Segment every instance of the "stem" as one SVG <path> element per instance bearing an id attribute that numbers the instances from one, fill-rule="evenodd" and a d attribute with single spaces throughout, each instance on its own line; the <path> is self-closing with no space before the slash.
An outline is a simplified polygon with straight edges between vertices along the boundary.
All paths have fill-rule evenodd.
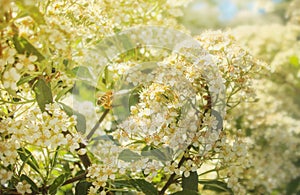
<path id="1" fill-rule="evenodd" d="M 97 122 L 86 137 L 87 141 L 89 141 L 95 132 L 99 127 L 101 123 L 109 112 L 110 110 L 111 109 L 106 109 L 101 116 Z M 86 152 L 84 155 L 78 155 L 81 161 L 86 169 L 90 166 L 91 166 L 91 162 Z M 86 148 L 86 145 L 82 143 L 80 143 L 80 146 L 78 150 L 77 148 L 77 151 L 83 148 Z"/>
<path id="2" fill-rule="evenodd" d="M 212 169 L 207 171 L 206 171 L 198 175 L 199 176 L 201 176 L 211 172 L 216 172 L 218 170 L 214 169 Z"/>
<path id="3" fill-rule="evenodd" d="M 202 125 L 203 123 L 204 117 L 207 112 L 212 109 L 212 101 L 211 96 L 209 92 L 208 86 L 205 86 L 205 90 L 206 89 L 208 94 L 206 98 L 207 102 L 207 104 L 205 106 L 204 112 L 202 117 L 200 118 L 201 122 Z M 168 188 L 174 181 L 175 175 L 176 177 L 176 173 L 173 173 L 169 178 L 168 180 L 161 190 L 160 192 L 159 190 L 159 195 L 163 195 Z M 177 168 L 180 168 L 183 164 L 188 158 L 185 157 L 185 154 L 191 149 L 192 145 L 191 143 L 187 148 L 186 151 L 180 160 Z"/>
<path id="4" fill-rule="evenodd" d="M 163 195 L 168 188 L 173 182 L 176 175 L 176 173 L 173 173 L 169 178 L 168 180 L 159 193 L 159 195 Z M 176 168 L 180 168 L 187 159 L 185 156 L 186 152 L 185 152 L 180 160 L 178 164 L 178 167 Z M 192 147 L 191 145 L 189 146 L 188 147 L 186 151 L 190 151 L 188 150 Z"/>
<path id="5" fill-rule="evenodd" d="M 62 184 L 63 186 L 77 181 L 85 178 L 87 174 L 87 172 L 82 174 L 81 174 L 74 177 L 68 180 L 67 180 Z"/>
<path id="6" fill-rule="evenodd" d="M 105 116 L 109 113 L 110 109 L 105 109 L 105 110 L 102 115 L 94 126 L 86 137 L 87 140 L 91 140 L 90 139 L 98 128 L 103 120 L 104 120 Z"/>
<path id="7" fill-rule="evenodd" d="M 87 153 L 86 153 L 82 155 L 78 155 L 86 170 L 91 164 L 92 164 L 89 157 L 88 157 Z M 82 143 L 80 143 L 80 146 L 78 150 L 77 148 L 77 151 L 83 148 L 86 148 L 86 145 Z"/>

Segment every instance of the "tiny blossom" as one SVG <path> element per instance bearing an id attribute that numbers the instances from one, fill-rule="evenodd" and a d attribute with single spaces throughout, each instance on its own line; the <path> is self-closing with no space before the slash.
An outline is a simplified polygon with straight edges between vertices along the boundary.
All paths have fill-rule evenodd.
<path id="1" fill-rule="evenodd" d="M 117 173 L 117 169 L 115 167 L 111 167 L 108 165 L 98 165 L 94 164 L 88 168 L 88 172 L 87 177 L 91 179 L 93 184 L 96 188 L 105 187 L 107 182 L 110 180 L 114 180 L 115 178 L 115 174 Z"/>
<path id="2" fill-rule="evenodd" d="M 19 147 L 19 142 L 12 139 L 10 139 L 0 142 L 0 159 L 5 167 L 11 164 L 14 164 L 17 160 L 18 155 L 17 150 Z"/>
<path id="3" fill-rule="evenodd" d="M 100 188 L 91 186 L 89 189 L 88 194 L 89 195 L 97 195 L 98 193 L 98 189 Z"/>
<path id="4" fill-rule="evenodd" d="M 16 86 L 17 80 L 18 82 L 21 77 L 21 76 L 16 69 L 17 68 L 11 68 L 7 70 L 6 70 L 3 75 L 3 86 L 6 88 L 10 88 L 14 90 L 18 89 L 17 88 L 17 84 Z"/>
<path id="5" fill-rule="evenodd" d="M 3 48 L 2 55 L 0 61 L 0 69 L 1 71 L 3 67 L 8 64 L 13 64 L 15 61 L 15 56 L 17 53 L 17 51 L 13 48 L 8 47 L 4 49 Z"/>
<path id="6" fill-rule="evenodd" d="M 19 193 L 23 194 L 28 193 L 32 193 L 32 190 L 29 188 L 32 186 L 25 181 L 22 182 L 18 182 L 18 183 L 16 187 L 16 188 L 18 192 Z"/>
<path id="7" fill-rule="evenodd" d="M 50 34 L 49 39 L 50 42 L 58 49 L 65 49 L 67 46 L 65 39 L 62 33 L 55 29 L 56 30 L 49 30 L 48 34 L 49 33 Z"/>
<path id="8" fill-rule="evenodd" d="M 180 170 L 178 168 L 178 163 L 174 162 L 173 163 L 169 162 L 167 162 L 165 168 L 164 166 L 164 171 L 169 174 L 177 173 L 175 174 L 180 175 Z"/>
<path id="9" fill-rule="evenodd" d="M 20 70 L 24 68 L 29 70 L 27 71 L 34 71 L 35 67 L 34 63 L 37 59 L 37 56 L 32 55 L 28 57 L 25 56 L 27 55 L 18 55 L 19 60 L 17 64 L 16 63 L 16 67 L 19 71 Z"/>
<path id="10" fill-rule="evenodd" d="M 208 113 L 206 113 L 204 118 L 203 120 L 203 124 L 209 128 L 214 129 L 212 130 L 216 130 L 217 129 L 218 121 L 215 116 L 211 115 Z"/>
<path id="11" fill-rule="evenodd" d="M 6 169 L 1 169 L 0 172 L 0 176 L 1 180 L 0 178 L 0 183 L 3 185 L 9 180 L 12 178 L 13 174 L 13 172 L 5 170 Z"/>
<path id="12" fill-rule="evenodd" d="M 194 172 L 197 171 L 197 167 L 194 165 L 192 160 L 187 160 L 187 161 L 184 166 L 182 166 L 180 167 L 180 171 L 182 171 L 184 176 L 184 177 L 188 177 L 190 176 L 190 172 Z"/>

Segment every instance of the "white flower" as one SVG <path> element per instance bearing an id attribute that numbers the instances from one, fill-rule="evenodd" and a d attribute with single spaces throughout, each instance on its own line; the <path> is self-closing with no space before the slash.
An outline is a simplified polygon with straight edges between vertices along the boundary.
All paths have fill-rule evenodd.
<path id="1" fill-rule="evenodd" d="M 2 55 L 0 61 L 0 70 L 1 68 L 2 67 L 3 67 L 7 64 L 13 64 L 15 61 L 15 56 L 17 52 L 14 48 L 8 48 L 10 47 L 6 48 L 2 51 Z"/>
<path id="2" fill-rule="evenodd" d="M 11 88 L 12 90 L 16 90 L 17 88 L 17 82 L 21 77 L 21 75 L 17 72 L 16 68 L 12 67 L 14 68 L 10 68 L 10 69 L 5 71 L 3 75 L 3 86 L 6 88 Z"/>
<path id="3" fill-rule="evenodd" d="M 18 182 L 18 183 L 16 187 L 16 188 L 18 192 L 19 193 L 23 194 L 28 193 L 32 193 L 32 189 L 31 191 L 30 186 L 31 188 L 30 184 L 29 184 L 25 181 L 21 182 Z"/>
<path id="4" fill-rule="evenodd" d="M 0 176 L 1 180 L 0 178 L 0 182 L 3 186 L 8 180 L 10 180 L 13 174 L 13 172 L 9 171 L 6 170 L 2 168 L 0 171 Z"/>
<path id="5" fill-rule="evenodd" d="M 28 69 L 30 71 L 34 71 L 35 69 L 35 65 L 33 63 L 38 59 L 37 56 L 31 55 L 28 57 L 25 55 L 18 55 L 19 61 L 16 65 L 16 67 L 19 71 L 20 70 L 23 68 Z"/>
<path id="6" fill-rule="evenodd" d="M 205 125 L 209 128 L 212 128 L 213 130 L 217 129 L 218 121 L 215 116 L 211 115 L 208 113 L 206 113 L 204 118 L 203 123 Z"/>

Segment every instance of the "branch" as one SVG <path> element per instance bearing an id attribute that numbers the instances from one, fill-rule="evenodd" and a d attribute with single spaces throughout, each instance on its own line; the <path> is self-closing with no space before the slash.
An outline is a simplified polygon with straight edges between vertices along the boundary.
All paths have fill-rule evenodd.
<path id="1" fill-rule="evenodd" d="M 94 126 L 86 137 L 87 140 L 91 140 L 90 139 L 93 135 L 95 132 L 99 127 L 101 123 L 104 119 L 107 114 L 109 113 L 110 109 L 105 109 L 105 110 L 102 115 Z"/>
<path id="2" fill-rule="evenodd" d="M 164 195 L 165 192 L 168 188 L 173 182 L 176 175 L 176 173 L 173 173 L 169 178 L 168 180 L 161 190 L 160 192 L 159 190 L 159 195 Z M 187 158 L 185 156 L 186 152 L 185 152 L 180 160 L 178 164 L 178 167 L 176 168 L 180 168 Z M 192 147 L 191 145 L 189 146 L 188 147 L 186 151 L 190 151 L 188 150 Z"/>
<path id="3" fill-rule="evenodd" d="M 89 141 L 91 137 L 92 137 L 95 132 L 99 127 L 101 123 L 104 119 L 107 114 L 109 113 L 110 109 L 106 109 L 97 122 L 86 137 L 87 141 Z M 91 162 L 86 152 L 84 155 L 78 155 L 81 161 L 86 169 L 90 166 L 91 166 Z M 77 151 L 83 148 L 86 148 L 86 145 L 82 143 L 80 143 L 80 147 L 77 150 Z"/>
<path id="4" fill-rule="evenodd" d="M 62 185 L 66 185 L 77 181 L 85 178 L 87 174 L 87 172 L 84 173 L 79 175 L 78 175 L 70 179 L 65 181 Z"/>
<path id="5" fill-rule="evenodd" d="M 212 109 L 212 99 L 208 89 L 208 86 L 205 86 L 206 91 L 207 89 L 208 95 L 203 98 L 207 100 L 207 104 L 203 107 L 205 108 L 203 115 L 200 120 L 201 120 L 201 124 L 203 124 L 204 117 L 207 112 Z M 159 195 L 163 195 L 168 188 L 174 181 L 174 179 L 176 175 L 176 173 L 173 173 L 169 178 L 168 180 L 161 190 L 160 192 L 159 190 Z M 180 168 L 183 164 L 188 158 L 185 157 L 185 154 L 191 149 L 192 145 L 192 142 L 187 148 L 184 154 L 180 160 L 177 168 Z"/>

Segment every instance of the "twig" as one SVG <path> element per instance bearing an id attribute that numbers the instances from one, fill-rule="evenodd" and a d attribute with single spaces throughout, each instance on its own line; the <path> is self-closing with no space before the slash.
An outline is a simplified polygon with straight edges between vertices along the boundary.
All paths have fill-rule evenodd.
<path id="1" fill-rule="evenodd" d="M 207 100 L 207 104 L 204 106 L 205 110 L 204 109 L 203 117 L 201 117 L 201 124 L 203 124 L 204 117 L 207 112 L 212 109 L 212 99 L 208 89 L 208 86 L 205 86 L 206 91 L 207 89 L 208 95 L 204 98 Z M 159 195 L 163 195 L 168 188 L 174 181 L 174 179 L 176 175 L 176 173 L 173 173 L 169 178 L 165 185 L 163 187 L 159 192 Z M 178 164 L 177 168 L 180 168 L 183 164 L 188 158 L 185 157 L 185 154 L 192 148 L 192 144 L 190 144 L 187 148 L 184 154 L 180 160 Z"/>
<path id="2" fill-rule="evenodd" d="M 104 120 L 105 116 L 109 113 L 110 109 L 106 109 L 101 116 L 97 122 L 86 137 L 87 141 L 89 141 L 95 132 L 99 127 L 102 121 Z M 86 152 L 84 155 L 79 155 L 79 157 L 81 161 L 85 167 L 87 169 L 90 165 L 91 167 L 91 162 Z M 87 147 L 86 146 L 86 145 L 82 143 L 80 143 L 80 145 L 79 149 L 76 150 L 79 150 Z"/>
<path id="3" fill-rule="evenodd" d="M 176 173 L 173 173 L 169 178 L 168 180 L 161 190 L 160 192 L 159 190 L 159 195 L 163 195 L 168 188 L 173 182 L 176 175 Z M 176 168 L 180 168 L 187 159 L 185 156 L 186 152 L 185 152 L 181 159 L 180 160 L 178 164 L 178 167 Z M 189 151 L 189 150 L 192 146 L 191 145 L 189 146 L 188 147 L 186 151 Z"/>
<path id="4" fill-rule="evenodd" d="M 64 185 L 66 185 L 77 181 L 85 178 L 87 174 L 87 172 L 84 173 L 79 175 L 78 175 L 70 179 L 65 181 L 63 184 Z"/>
<path id="5" fill-rule="evenodd" d="M 102 115 L 94 126 L 86 137 L 87 140 L 91 140 L 90 139 L 98 128 L 103 120 L 104 120 L 105 116 L 109 113 L 110 109 L 105 109 L 105 110 Z"/>

